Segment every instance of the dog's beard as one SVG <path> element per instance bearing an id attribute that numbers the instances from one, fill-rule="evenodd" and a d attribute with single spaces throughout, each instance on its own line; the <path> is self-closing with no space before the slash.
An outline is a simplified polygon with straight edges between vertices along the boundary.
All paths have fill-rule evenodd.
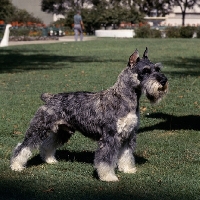
<path id="1" fill-rule="evenodd" d="M 167 83 L 163 86 L 158 82 L 155 80 L 151 80 L 151 79 L 147 81 L 143 84 L 143 92 L 150 101 L 150 102 L 154 104 L 155 103 L 159 103 L 163 97 L 167 94 L 168 90 L 168 83 Z"/>

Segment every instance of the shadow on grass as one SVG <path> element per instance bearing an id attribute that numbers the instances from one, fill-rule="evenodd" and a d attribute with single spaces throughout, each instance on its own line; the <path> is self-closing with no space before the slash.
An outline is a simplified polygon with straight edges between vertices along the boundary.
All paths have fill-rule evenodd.
<path id="1" fill-rule="evenodd" d="M 67 67 L 71 67 L 69 63 L 79 63 L 84 62 L 82 63 L 95 62 L 119 62 L 124 63 L 124 59 L 117 59 L 113 60 L 109 58 L 98 57 L 90 56 L 78 56 L 58 55 L 51 51 L 37 49 L 39 50 L 7 49 L 2 49 L 0 56 L 0 73 L 4 73 L 19 72 L 30 70 L 46 70 L 62 68 Z M 165 72 L 166 72 L 174 76 L 179 76 L 187 75 L 196 76 L 200 76 L 200 58 L 196 57 L 189 58 L 185 57 L 186 58 L 180 57 L 176 57 L 172 60 L 169 60 L 163 61 L 163 65 L 169 66 L 169 72 L 166 67 Z M 171 70 L 171 66 L 173 66 L 175 70 Z"/>
<path id="2" fill-rule="evenodd" d="M 66 150 L 57 150 L 56 153 L 56 158 L 59 160 L 65 160 L 67 162 L 75 162 L 86 163 L 93 164 L 94 159 L 95 155 L 95 152 L 87 151 L 78 152 Z M 41 165 L 43 162 L 39 154 L 28 161 L 27 166 L 27 167 Z M 142 165 L 148 161 L 146 158 L 136 155 L 135 156 L 136 164 Z"/>
<path id="3" fill-rule="evenodd" d="M 152 126 L 148 127 L 141 128 L 139 132 L 151 131 L 155 129 L 164 130 L 193 130 L 200 131 L 200 116 L 198 115 L 177 116 L 162 113 L 155 113 L 147 116 L 145 117 L 151 118 L 155 118 L 164 119 L 165 121 L 159 123 Z"/>
<path id="4" fill-rule="evenodd" d="M 66 150 L 57 150 L 56 153 L 56 158 L 59 160 L 65 160 L 66 162 L 70 161 L 71 162 L 77 162 L 88 163 L 92 164 L 93 162 L 94 156 L 94 152 L 90 152 L 86 151 L 82 152 L 73 152 Z M 43 162 L 39 154 L 28 161 L 27 166 L 27 167 L 41 165 Z"/>
<path id="5" fill-rule="evenodd" d="M 6 54 L 1 54 L 0 65 L 0 73 L 5 73 L 10 72 L 8 73 L 15 72 L 21 72 L 31 70 L 46 70 L 59 68 L 63 68 L 70 67 L 69 64 L 63 65 L 63 67 L 60 63 L 58 66 L 56 64 L 60 62 L 91 62 L 94 58 L 89 57 L 75 56 L 62 56 L 51 54 L 51 52 L 48 54 L 40 54 L 38 53 L 26 55 L 21 52 L 20 53 L 13 50 L 4 50 L 4 53 L 6 52 Z"/>
<path id="6" fill-rule="evenodd" d="M 92 165 L 93 165 L 95 153 L 93 152 L 86 151 L 80 152 L 73 152 L 66 150 L 57 150 L 56 153 L 56 158 L 59 160 L 64 160 L 67 162 L 73 162 L 88 163 Z M 40 156 L 41 155 L 37 155 L 27 162 L 27 167 L 36 166 L 41 165 L 43 162 Z M 136 164 L 141 165 L 147 162 L 148 161 L 146 158 L 136 155 L 135 156 L 135 160 Z M 95 179 L 99 179 L 98 175 L 95 169 L 93 172 L 93 176 Z"/>
<path id="7" fill-rule="evenodd" d="M 50 50 L 49 52 L 44 50 L 43 52 L 31 50 L 32 51 L 20 51 L 20 52 L 16 50 L 4 49 L 6 50 L 1 50 L 0 59 L 0 73 L 13 73 L 34 70 L 43 70 L 60 69 L 68 67 L 71 67 L 69 63 L 75 63 L 102 62 L 110 62 L 110 59 L 100 59 L 96 57 L 92 56 L 75 56 L 59 55 L 53 54 Z M 111 61 L 114 62 L 123 62 L 123 60 L 114 60 L 116 61 Z"/>
<path id="8" fill-rule="evenodd" d="M 174 60 L 171 60 L 163 61 L 163 66 L 168 65 L 171 69 L 171 65 L 172 67 L 173 65 L 176 70 L 177 71 L 167 71 L 167 69 L 166 68 L 166 72 L 172 75 L 176 75 L 174 76 L 181 75 L 179 76 L 187 75 L 196 76 L 200 76 L 200 58 L 198 57 L 191 58 L 175 57 Z"/>
<path id="9" fill-rule="evenodd" d="M 161 200 L 175 200 L 180 199 L 184 200 L 193 199 L 198 199 L 197 195 L 193 194 L 192 196 L 186 192 L 172 192 L 170 193 L 166 187 L 157 186 L 153 185 L 144 187 L 143 183 L 140 187 L 133 185 L 135 184 L 129 185 L 133 182 L 127 181 L 123 181 L 120 185 L 120 181 L 116 183 L 108 183 L 102 182 L 98 183 L 94 182 L 84 182 L 79 180 L 69 180 L 59 181 L 60 176 L 52 185 L 48 184 L 53 180 L 51 179 L 46 179 L 47 183 L 45 183 L 43 179 L 41 183 L 30 176 L 29 179 L 8 179 L 2 178 L 0 184 L 0 189 L 1 199 L 16 200 L 18 199 L 23 200 L 32 199 L 55 200 L 61 200 L 65 199 L 67 200 L 71 199 L 76 200 Z M 62 185 L 64 181 L 64 186 Z"/>
<path id="10" fill-rule="evenodd" d="M 56 156 L 61 160 L 64 160 L 72 162 L 80 162 L 93 164 L 94 159 L 95 155 L 95 152 L 90 152 L 86 151 L 80 152 L 71 152 L 67 150 L 59 150 L 56 152 Z M 137 164 L 141 164 L 140 165 L 145 163 L 146 161 L 147 163 L 147 159 L 144 158 L 139 156 L 135 155 L 135 159 Z"/>
<path id="11" fill-rule="evenodd" d="M 12 50 L 3 50 L 3 52 L 1 52 L 0 59 L 0 73 L 15 72 L 19 72 L 31 70 L 47 70 L 52 69 L 63 68 L 67 66 L 60 63 L 61 62 L 91 62 L 94 58 L 90 57 L 76 56 L 62 56 L 51 54 L 51 52 L 48 54 L 38 52 L 34 52 L 34 54 L 24 54 L 26 52 L 19 52 Z M 33 51 L 29 52 L 33 53 Z"/>

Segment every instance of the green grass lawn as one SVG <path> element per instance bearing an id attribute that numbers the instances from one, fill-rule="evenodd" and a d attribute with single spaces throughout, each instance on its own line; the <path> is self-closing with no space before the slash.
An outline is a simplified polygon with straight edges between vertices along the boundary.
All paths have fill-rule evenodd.
<path id="1" fill-rule="evenodd" d="M 176 199 L 193 200 L 200 200 L 200 39 L 99 39 L 94 41 L 35 45 L 13 46 L 0 49 L 0 161 L 0 199 L 73 199 L 101 199 L 166 200 Z M 120 181 L 116 183 L 108 183 L 99 181 L 93 167 L 93 160 L 96 143 L 76 133 L 67 144 L 58 150 L 56 155 L 60 162 L 54 166 L 43 163 L 36 152 L 29 162 L 27 169 L 20 173 L 11 171 L 9 164 L 10 157 L 13 149 L 22 139 L 30 121 L 37 109 L 42 103 L 40 96 L 42 92 L 56 93 L 74 91 L 99 91 L 114 85 L 118 75 L 126 65 L 130 55 L 137 48 L 142 56 L 147 45 L 149 49 L 149 57 L 152 62 L 160 62 L 164 65 L 163 70 L 169 80 L 169 95 L 157 106 L 150 105 L 146 98 L 142 96 L 140 108 L 141 117 L 139 134 L 137 138 L 136 163 L 138 170 L 136 174 L 125 174 L 117 172 Z"/>

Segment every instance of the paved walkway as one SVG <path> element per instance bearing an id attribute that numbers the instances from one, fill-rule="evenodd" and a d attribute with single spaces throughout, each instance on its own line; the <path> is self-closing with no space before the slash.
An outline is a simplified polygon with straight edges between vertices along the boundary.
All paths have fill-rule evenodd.
<path id="1" fill-rule="evenodd" d="M 54 43 L 69 42 L 75 42 L 74 40 L 74 36 L 63 36 L 65 37 L 61 37 L 57 40 L 43 40 L 27 41 L 11 41 L 9 42 L 9 46 L 19 45 L 34 44 L 43 44 Z M 86 36 L 83 38 L 83 42 L 85 41 L 94 40 L 98 37 L 92 36 Z"/>

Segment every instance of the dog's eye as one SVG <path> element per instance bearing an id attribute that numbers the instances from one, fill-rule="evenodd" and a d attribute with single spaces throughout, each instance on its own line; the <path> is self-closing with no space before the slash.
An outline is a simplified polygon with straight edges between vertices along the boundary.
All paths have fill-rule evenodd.
<path id="1" fill-rule="evenodd" d="M 155 70 L 156 72 L 160 72 L 160 67 L 156 67 Z"/>
<path id="2" fill-rule="evenodd" d="M 150 72 L 150 68 L 144 68 L 142 72 L 144 74 L 150 74 L 151 70 Z"/>

